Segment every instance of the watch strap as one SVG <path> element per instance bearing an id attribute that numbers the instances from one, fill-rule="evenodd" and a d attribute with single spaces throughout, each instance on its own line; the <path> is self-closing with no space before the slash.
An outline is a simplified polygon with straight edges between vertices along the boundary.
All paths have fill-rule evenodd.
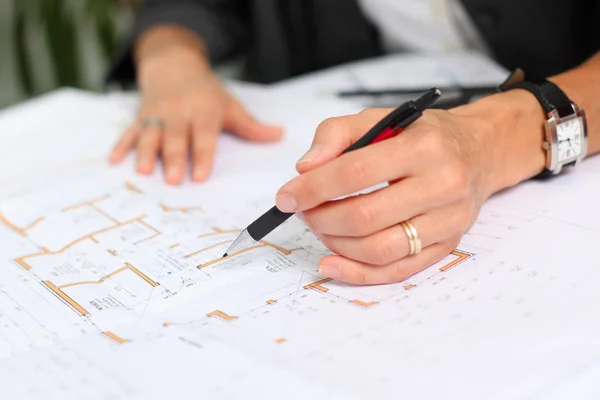
<path id="1" fill-rule="evenodd" d="M 536 82 L 532 82 L 526 81 L 517 83 L 510 86 L 506 89 L 525 89 L 532 93 L 538 100 L 547 113 L 555 109 L 561 118 L 567 117 L 575 112 L 572 106 L 572 102 L 563 91 L 559 89 L 557 85 L 547 80 L 543 80 Z"/>
<path id="2" fill-rule="evenodd" d="M 549 114 L 552 110 L 556 110 L 560 118 L 566 117 L 575 113 L 572 102 L 566 94 L 554 83 L 545 79 L 531 79 L 530 75 L 527 78 L 524 71 L 520 69 L 516 69 L 507 79 L 504 83 L 499 86 L 499 91 L 507 91 L 513 89 L 523 89 L 528 91 L 536 97 L 545 111 Z M 546 168 L 542 172 L 534 177 L 537 179 L 547 179 L 555 176 L 554 172 Z M 574 166 L 577 162 L 574 162 L 564 165 L 564 167 Z"/>

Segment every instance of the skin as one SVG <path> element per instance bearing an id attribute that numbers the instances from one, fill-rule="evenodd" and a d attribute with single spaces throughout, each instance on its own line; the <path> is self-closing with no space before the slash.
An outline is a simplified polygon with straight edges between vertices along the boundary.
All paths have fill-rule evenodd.
<path id="1" fill-rule="evenodd" d="M 354 284 L 377 284 L 399 282 L 440 260 L 455 248 L 463 235 L 474 223 L 483 203 L 496 192 L 515 185 L 540 173 L 545 168 L 544 136 L 543 123 L 547 118 L 537 99 L 526 90 L 514 90 L 485 98 L 471 104 L 448 111 L 427 110 L 423 117 L 395 138 L 340 156 L 343 150 L 392 110 L 367 110 L 359 114 L 326 120 L 319 126 L 310 151 L 296 164 L 300 175 L 279 189 L 276 200 L 278 208 L 285 212 L 299 212 L 306 223 L 335 255 L 324 257 L 319 264 L 319 271 L 323 276 Z M 597 93 L 600 89 L 600 52 L 581 67 L 552 78 L 587 114 L 589 140 L 588 155 L 600 152 L 600 104 Z M 409 256 L 409 246 L 405 230 L 398 224 L 410 219 L 422 240 L 423 250 L 419 255 Z M 383 182 L 390 182 L 387 187 L 365 195 L 350 195 Z"/>
<path id="2" fill-rule="evenodd" d="M 310 150 L 297 164 L 299 176 L 284 185 L 277 194 L 276 204 L 283 212 L 296 212 L 335 255 L 324 257 L 319 264 L 320 275 L 355 284 L 377 284 L 399 282 L 440 260 L 455 248 L 464 234 L 474 223 L 484 202 L 495 193 L 531 178 L 543 170 L 546 158 L 543 148 L 545 113 L 535 97 L 525 90 L 514 90 L 486 97 L 473 103 L 447 111 L 427 110 L 422 117 L 399 136 L 341 156 L 341 152 L 392 110 L 373 109 L 357 114 L 325 120 L 318 128 Z M 149 31 L 137 42 L 136 57 L 142 102 L 137 120 L 123 135 L 111 155 L 111 161 L 120 162 L 129 150 L 137 149 L 137 170 L 141 173 L 152 173 L 158 157 L 162 157 L 167 183 L 178 184 L 184 179 L 187 167 L 191 167 L 192 180 L 201 181 L 208 177 L 219 132 L 225 130 L 249 140 L 274 141 L 281 137 L 282 129 L 257 122 L 224 88 L 212 72 L 201 40 L 179 27 L 160 26 Z M 576 103 L 586 111 L 589 137 L 588 156 L 600 152 L 600 52 L 579 67 L 551 78 Z M 419 255 L 409 256 L 409 245 L 405 231 L 399 224 L 409 219 L 418 231 L 424 249 Z M 163 134 L 155 127 L 140 128 L 140 122 L 147 117 L 157 117 L 166 121 Z M 375 185 L 388 182 L 387 187 L 368 194 L 353 195 Z"/>
<path id="3" fill-rule="evenodd" d="M 212 71 L 202 42 L 199 38 L 185 30 L 174 26 L 159 26 L 144 33 L 136 43 L 135 53 L 141 102 L 137 117 L 124 133 L 109 156 L 112 163 L 120 163 L 131 149 L 135 149 L 137 154 L 136 169 L 140 174 L 152 174 L 160 157 L 163 162 L 165 182 L 174 185 L 180 184 L 189 172 L 193 181 L 200 182 L 208 178 L 212 167 L 218 136 L 224 130 L 247 140 L 262 142 L 278 141 L 282 136 L 283 128 L 262 124 L 249 114 L 241 104 L 224 87 Z M 160 118 L 164 123 L 164 133 L 156 126 L 149 126 L 142 129 L 141 124 L 146 118 Z"/>

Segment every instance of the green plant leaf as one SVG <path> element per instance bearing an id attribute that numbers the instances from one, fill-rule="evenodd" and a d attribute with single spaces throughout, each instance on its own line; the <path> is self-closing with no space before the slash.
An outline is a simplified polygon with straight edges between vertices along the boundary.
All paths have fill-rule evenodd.
<path id="1" fill-rule="evenodd" d="M 34 87 L 31 69 L 27 52 L 26 33 L 27 25 L 26 21 L 25 10 L 23 6 L 15 4 L 14 9 L 14 22 L 15 20 L 14 43 L 15 58 L 17 65 L 17 71 L 21 87 L 27 96 L 30 96 L 34 94 Z"/>
<path id="2" fill-rule="evenodd" d="M 45 0 L 44 14 L 43 12 L 46 37 L 57 80 L 58 86 L 67 86 L 80 87 L 79 66 L 79 61 L 77 53 L 77 45 L 76 28 L 72 14 L 61 0 Z"/>

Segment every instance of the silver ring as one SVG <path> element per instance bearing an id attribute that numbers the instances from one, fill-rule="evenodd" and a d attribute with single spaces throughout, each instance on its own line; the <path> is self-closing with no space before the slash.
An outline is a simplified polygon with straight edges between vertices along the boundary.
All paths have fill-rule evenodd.
<path id="1" fill-rule="evenodd" d="M 154 117 L 150 117 L 143 120 L 142 119 L 141 125 L 141 129 L 143 129 L 150 126 L 154 126 L 158 128 L 161 132 L 164 128 L 164 123 L 161 119 Z"/>

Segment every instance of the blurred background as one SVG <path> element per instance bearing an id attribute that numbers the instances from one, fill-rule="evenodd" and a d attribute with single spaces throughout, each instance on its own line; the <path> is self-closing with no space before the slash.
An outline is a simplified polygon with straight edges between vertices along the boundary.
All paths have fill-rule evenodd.
<path id="1" fill-rule="evenodd" d="M 47 92 L 59 87 L 67 86 L 91 90 L 102 90 L 104 86 L 104 78 L 109 64 L 118 49 L 122 36 L 131 22 L 134 10 L 139 0 L 0 0 L 0 109 L 10 105 Z"/>

